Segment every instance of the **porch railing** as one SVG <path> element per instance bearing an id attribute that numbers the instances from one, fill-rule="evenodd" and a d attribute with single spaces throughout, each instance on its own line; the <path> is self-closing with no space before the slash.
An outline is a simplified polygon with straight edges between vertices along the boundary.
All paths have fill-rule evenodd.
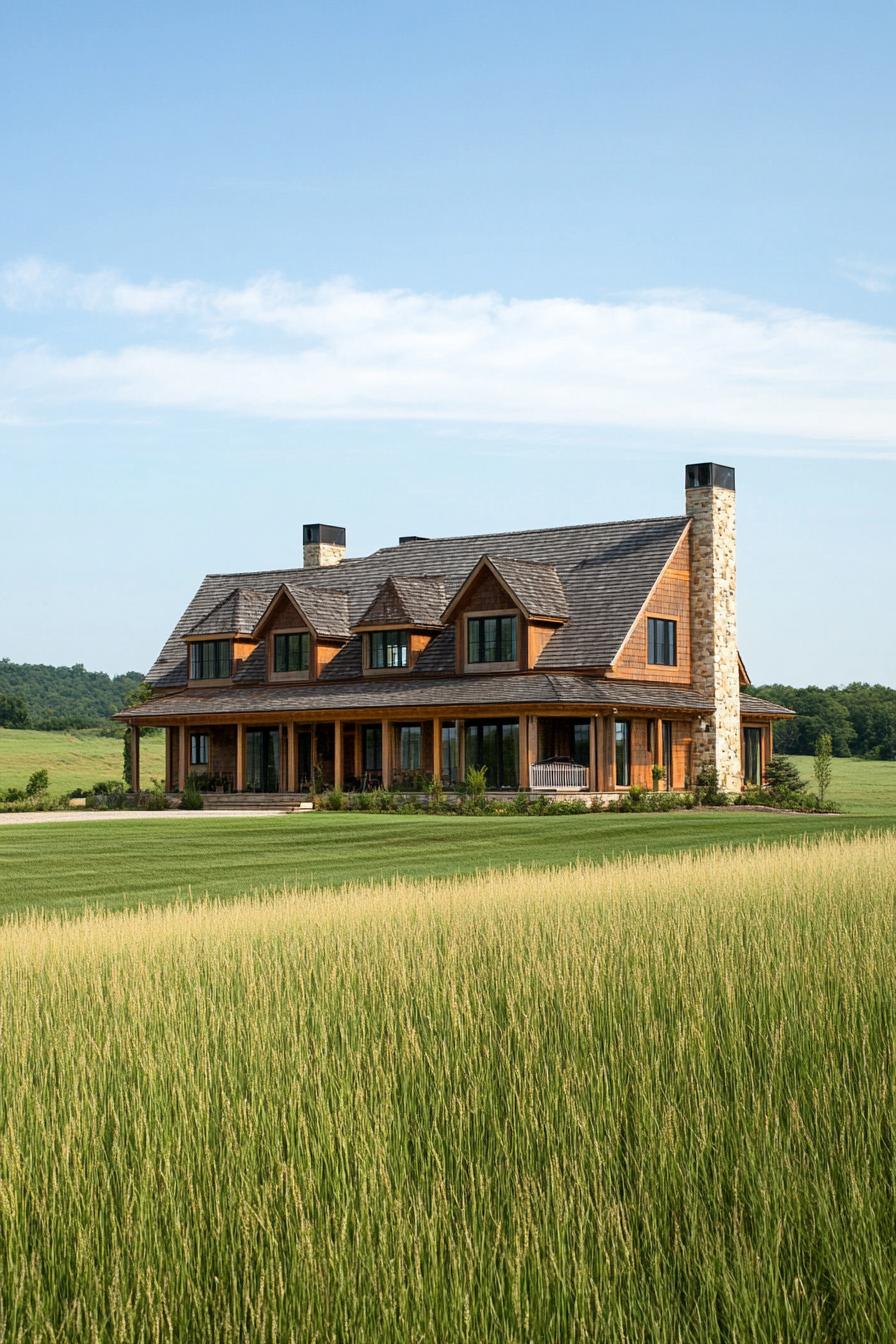
<path id="1" fill-rule="evenodd" d="M 536 763 L 530 766 L 530 788 L 534 790 L 576 790 L 588 788 L 588 767 L 565 762 L 550 762 L 548 763 Z"/>

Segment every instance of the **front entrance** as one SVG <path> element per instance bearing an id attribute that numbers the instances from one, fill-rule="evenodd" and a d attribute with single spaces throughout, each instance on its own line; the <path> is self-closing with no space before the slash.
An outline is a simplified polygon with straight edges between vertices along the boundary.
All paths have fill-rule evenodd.
<path id="1" fill-rule="evenodd" d="M 487 789 L 517 789 L 519 779 L 519 735 L 518 720 L 489 722 L 467 721 L 465 736 L 465 755 L 467 767 L 485 767 Z"/>
<path id="2" fill-rule="evenodd" d="M 278 728 L 246 729 L 246 770 L 245 787 L 247 792 L 279 792 L 281 787 L 280 782 L 280 732 Z"/>

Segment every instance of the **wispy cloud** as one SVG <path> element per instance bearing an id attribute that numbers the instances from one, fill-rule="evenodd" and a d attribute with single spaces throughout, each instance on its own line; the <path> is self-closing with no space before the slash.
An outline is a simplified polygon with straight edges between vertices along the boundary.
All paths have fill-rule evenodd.
<path id="1" fill-rule="evenodd" d="M 891 292 L 896 284 L 896 265 L 873 262 L 860 258 L 841 258 L 838 264 L 839 273 L 846 279 L 869 293 L 878 294 Z"/>
<path id="2" fill-rule="evenodd" d="M 0 270 L 0 302 L 47 330 L 54 308 L 84 314 L 82 348 L 63 352 L 46 342 L 19 345 L 0 360 L 0 394 L 9 414 L 39 413 L 87 404 L 196 410 L 276 419 L 415 420 L 434 422 L 617 428 L 677 434 L 722 433 L 841 445 L 844 454 L 874 446 L 884 456 L 896 451 L 896 333 L 882 327 L 692 291 L 654 293 L 597 303 L 565 298 L 521 300 L 485 293 L 449 297 L 424 293 L 364 290 L 345 279 L 311 287 L 265 275 L 237 288 L 217 287 L 190 280 L 137 284 L 107 271 L 81 275 L 31 259 Z M 97 317 L 102 319 L 102 341 L 95 334 Z"/>

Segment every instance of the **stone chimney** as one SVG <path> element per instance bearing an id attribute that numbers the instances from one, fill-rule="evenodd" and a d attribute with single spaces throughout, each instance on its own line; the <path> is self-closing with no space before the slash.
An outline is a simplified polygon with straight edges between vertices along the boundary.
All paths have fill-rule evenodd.
<path id="1" fill-rule="evenodd" d="M 336 566 L 341 562 L 345 555 L 346 545 L 346 529 L 339 527 L 318 523 L 303 525 L 303 565 L 305 569 Z"/>
<path id="2" fill-rule="evenodd" d="M 716 706 L 695 734 L 694 770 L 712 766 L 717 770 L 721 789 L 728 792 L 740 791 L 742 780 L 740 737 L 740 686 L 736 614 L 735 469 L 710 462 L 686 466 L 686 512 L 692 520 L 691 537 L 692 609 L 691 624 L 692 675 L 694 688 Z"/>

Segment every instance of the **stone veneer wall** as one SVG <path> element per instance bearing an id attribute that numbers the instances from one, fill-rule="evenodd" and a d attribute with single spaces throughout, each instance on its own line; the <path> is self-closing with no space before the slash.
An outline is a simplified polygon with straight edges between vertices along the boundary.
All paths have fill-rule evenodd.
<path id="1" fill-rule="evenodd" d="M 303 568 L 308 569 L 323 567 L 330 567 L 340 564 L 345 555 L 345 547 L 331 543 L 318 542 L 305 544 L 303 548 Z"/>
<path id="2" fill-rule="evenodd" d="M 736 610 L 735 491 L 714 485 L 686 489 L 686 511 L 692 519 L 691 540 L 692 624 L 692 675 L 694 688 L 712 699 L 716 707 L 714 716 L 708 720 L 708 732 L 695 732 L 694 772 L 708 765 L 717 768 L 721 788 L 729 792 L 740 791 L 742 781 L 740 738 L 740 684 L 737 645 Z"/>

